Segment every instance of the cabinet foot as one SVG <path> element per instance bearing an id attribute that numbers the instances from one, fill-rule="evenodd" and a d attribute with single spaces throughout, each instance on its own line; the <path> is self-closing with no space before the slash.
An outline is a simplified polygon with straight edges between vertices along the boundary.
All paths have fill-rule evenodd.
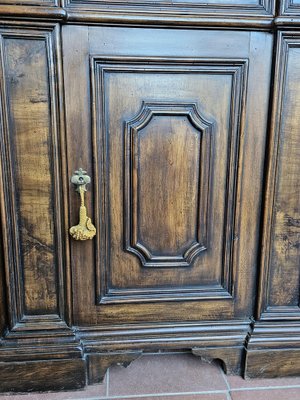
<path id="1" fill-rule="evenodd" d="M 198 348 L 196 347 L 191 349 L 193 355 L 200 357 L 203 360 L 210 363 L 214 361 L 219 361 L 225 373 L 229 375 L 241 375 L 241 368 L 242 362 L 244 355 L 244 347 L 243 347 L 221 348 L 217 347 L 213 348 Z"/>
<path id="2" fill-rule="evenodd" d="M 134 351 L 130 352 L 107 352 L 92 354 L 87 354 L 88 368 L 88 384 L 102 383 L 104 379 L 107 369 L 111 366 L 115 364 L 121 365 L 126 367 L 133 361 L 142 355 L 142 351 Z"/>

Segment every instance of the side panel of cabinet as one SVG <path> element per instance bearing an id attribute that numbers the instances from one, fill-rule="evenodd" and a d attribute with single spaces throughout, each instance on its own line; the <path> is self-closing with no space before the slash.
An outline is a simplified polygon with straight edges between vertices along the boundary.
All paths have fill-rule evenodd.
<path id="1" fill-rule="evenodd" d="M 246 375 L 255 376 L 263 369 L 266 376 L 299 374 L 300 369 L 299 357 L 300 345 L 300 309 L 299 305 L 300 293 L 300 142 L 300 70 L 299 66 L 300 58 L 300 33 L 292 32 L 283 33 L 279 32 L 275 76 L 274 100 L 269 152 L 268 180 L 266 191 L 262 262 L 262 266 L 260 285 L 259 310 L 258 321 L 255 326 L 248 348 L 247 367 Z"/>
<path id="2" fill-rule="evenodd" d="M 1 30 L 1 105 L 2 109 L 1 142 L 2 170 L 1 176 L 2 186 L 1 194 L 2 224 L 4 243 L 4 253 L 11 325 L 21 321 L 26 322 L 46 319 L 59 321 L 64 311 L 63 278 L 64 254 L 64 235 L 62 231 L 63 218 L 62 195 L 63 180 L 61 169 L 62 164 L 60 151 L 58 87 L 56 80 L 59 74 L 56 63 L 57 30 L 44 30 L 37 28 L 9 28 Z"/>
<path id="3" fill-rule="evenodd" d="M 81 27 L 66 26 L 63 33 L 67 131 L 70 171 L 82 167 L 91 173 L 93 182 L 87 195 L 88 207 L 97 226 L 98 234 L 93 243 L 72 243 L 72 263 L 74 283 L 74 306 L 77 324 L 115 323 L 247 318 L 252 316 L 260 207 L 272 37 L 265 33 Z M 72 223 L 77 223 L 78 199 L 73 189 L 70 193 Z"/>

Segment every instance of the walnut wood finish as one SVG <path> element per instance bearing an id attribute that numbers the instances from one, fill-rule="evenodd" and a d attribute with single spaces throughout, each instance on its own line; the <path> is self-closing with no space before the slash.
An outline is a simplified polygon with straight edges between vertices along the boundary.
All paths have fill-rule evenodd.
<path id="1" fill-rule="evenodd" d="M 3 0 L 0 5 L 0 113 L 1 209 L 0 322 L 0 391 L 29 391 L 79 388 L 102 380 L 108 367 L 114 363 L 127 364 L 148 351 L 188 349 L 203 360 L 219 359 L 227 373 L 244 374 L 248 377 L 294 375 L 300 372 L 299 247 L 299 124 L 300 89 L 299 85 L 300 1 L 249 0 L 137 1 L 72 0 L 68 1 Z M 77 242 L 68 237 L 68 228 L 78 222 L 78 199 L 70 180 L 72 172 L 81 167 L 93 178 L 85 200 L 98 234 L 91 241 Z"/>
<path id="2" fill-rule="evenodd" d="M 70 164 L 69 169 L 82 162 L 89 171 L 94 171 L 95 192 L 91 193 L 89 209 L 94 207 L 98 236 L 94 242 L 83 248 L 72 242 L 72 263 L 74 275 L 76 325 L 119 322 L 181 321 L 183 312 L 189 320 L 244 318 L 249 319 L 253 312 L 252 293 L 255 275 L 246 270 L 255 263 L 258 223 L 265 137 L 263 133 L 266 123 L 270 65 L 266 61 L 266 55 L 271 53 L 272 36 L 264 33 L 201 31 L 182 31 L 86 27 L 67 27 L 63 29 L 64 40 L 67 138 Z M 264 111 L 263 123 L 250 117 L 257 106 Z M 186 261 L 182 255 L 194 248 L 200 250 L 192 261 Z M 261 83 L 261 96 L 254 99 L 257 78 Z M 247 168 L 246 160 L 252 161 L 255 153 L 256 171 Z M 76 76 L 86 77 L 79 85 L 75 84 Z M 71 198 L 71 216 L 76 210 Z M 142 252 L 133 248 L 137 241 Z M 146 263 L 153 252 L 156 258 Z M 96 284 L 96 296 L 90 289 Z M 150 37 L 151 41 L 145 49 L 144 44 Z M 249 279 L 240 279 L 245 273 Z M 79 300 L 85 296 L 84 304 Z M 85 269 L 81 267 L 84 258 Z"/>
<path id="3" fill-rule="evenodd" d="M 300 239 L 299 235 L 300 221 L 300 175 L 299 108 L 300 103 L 299 68 L 300 32 L 278 32 L 273 109 L 271 124 L 271 134 L 269 150 L 269 162 L 265 201 L 266 206 L 265 211 L 263 229 L 263 246 L 259 296 L 258 301 L 258 314 L 260 321 L 254 324 L 254 331 L 251 336 L 247 350 L 247 356 L 246 375 L 251 376 L 257 376 L 263 367 L 261 365 L 268 364 L 271 352 L 274 368 L 267 367 L 265 375 L 276 376 L 299 374 L 300 362 L 296 355 L 300 345 L 299 330 L 300 311 L 299 304 L 300 288 L 299 283 Z"/>

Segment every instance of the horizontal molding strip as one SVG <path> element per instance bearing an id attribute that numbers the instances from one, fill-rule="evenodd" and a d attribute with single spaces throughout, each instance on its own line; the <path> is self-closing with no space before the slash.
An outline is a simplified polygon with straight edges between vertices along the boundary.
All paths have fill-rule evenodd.
<path id="1" fill-rule="evenodd" d="M 208 28 L 214 28 L 231 29 L 235 28 L 244 29 L 263 29 L 268 30 L 274 26 L 274 19 L 272 15 L 246 14 L 242 14 L 215 13 L 207 14 L 200 12 L 196 14 L 194 9 L 191 13 L 179 9 L 163 11 L 150 11 L 146 9 L 142 12 L 139 10 L 128 9 L 120 10 L 83 10 L 79 8 L 71 7 L 44 7 L 9 5 L 0 5 L 0 19 L 5 20 L 25 20 L 57 21 L 61 21 L 65 24 L 80 23 L 116 26 L 156 26 L 161 27 L 174 26 L 178 28 L 190 28 L 202 26 Z"/>

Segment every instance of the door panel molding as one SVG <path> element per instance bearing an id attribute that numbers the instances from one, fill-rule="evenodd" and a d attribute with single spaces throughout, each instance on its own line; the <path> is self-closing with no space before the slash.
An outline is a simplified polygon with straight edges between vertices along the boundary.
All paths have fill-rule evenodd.
<path id="1" fill-rule="evenodd" d="M 2 124 L 1 129 L 1 207 L 6 281 L 8 290 L 10 327 L 12 336 L 16 332 L 20 337 L 22 329 L 39 330 L 53 328 L 68 330 L 65 319 L 69 305 L 65 300 L 66 248 L 63 230 L 65 214 L 65 207 L 61 197 L 65 181 L 65 156 L 60 151 L 64 143 L 64 131 L 61 122 L 62 109 L 59 97 L 62 90 L 58 82 L 61 76 L 59 61 L 59 29 L 57 25 L 10 28 L 1 29 L 1 115 Z"/>
<path id="2" fill-rule="evenodd" d="M 106 221 L 106 228 L 99 226 L 97 231 L 101 232 L 96 253 L 99 257 L 97 264 L 98 300 L 100 304 L 112 304 L 151 301 L 165 301 L 207 299 L 232 299 L 232 275 L 233 267 L 231 263 L 234 243 L 232 236 L 234 232 L 236 183 L 239 148 L 239 137 L 241 132 L 243 109 L 247 92 L 248 59 L 234 59 L 176 58 L 150 57 L 104 56 L 93 55 L 90 60 L 92 85 L 94 148 L 96 162 L 95 173 L 99 170 L 96 163 L 100 162 L 100 175 L 97 180 L 99 187 L 99 201 L 96 197 L 97 209 L 102 210 L 99 220 Z M 158 288 L 149 286 L 142 288 L 118 288 L 110 286 L 110 222 L 109 205 L 111 201 L 109 197 L 109 135 L 106 124 L 108 116 L 106 106 L 108 92 L 106 78 L 110 73 L 117 74 L 129 73 L 134 74 L 182 74 L 182 76 L 193 74 L 217 76 L 230 76 L 232 80 L 229 132 L 229 144 L 227 154 L 227 175 L 226 182 L 224 236 L 222 269 L 220 283 L 214 284 L 182 285 L 178 287 L 166 287 Z M 133 191 L 138 182 L 138 175 L 132 176 L 128 171 L 135 161 L 130 156 L 138 157 L 134 140 L 130 141 L 130 136 L 143 129 L 153 114 L 165 115 L 169 114 L 170 119 L 187 114 L 198 114 L 196 103 L 162 102 L 157 100 L 149 103 L 145 100 L 139 114 L 123 121 L 125 141 L 124 149 L 124 168 L 125 174 L 123 192 L 124 204 L 123 208 L 125 249 L 137 255 L 137 250 L 129 243 L 137 239 L 137 233 L 141 228 L 137 229 L 138 217 L 134 215 L 133 203 L 137 204 Z M 201 148 L 200 165 L 196 168 L 201 170 L 200 185 L 197 190 L 199 199 L 198 207 L 199 213 L 198 230 L 203 231 L 203 239 L 192 245 L 193 259 L 201 257 L 201 253 L 206 251 L 206 246 L 213 247 L 207 228 L 210 213 L 209 208 L 212 187 L 210 162 L 213 152 L 215 122 L 212 117 L 204 117 L 197 115 L 197 123 L 193 121 L 202 131 L 202 142 L 205 138 Z M 183 259 L 171 259 L 165 256 L 152 259 L 148 252 L 148 262 L 139 245 L 139 255 L 141 262 L 141 267 L 154 268 L 160 267 L 171 268 L 175 266 L 181 268 L 192 266 L 192 259 L 188 262 Z M 103 155 L 98 154 L 98 149 L 103 149 Z M 135 235 L 130 231 L 135 228 Z M 155 181 L 151 186 L 155 188 Z M 143 247 L 144 254 L 147 250 Z"/>

